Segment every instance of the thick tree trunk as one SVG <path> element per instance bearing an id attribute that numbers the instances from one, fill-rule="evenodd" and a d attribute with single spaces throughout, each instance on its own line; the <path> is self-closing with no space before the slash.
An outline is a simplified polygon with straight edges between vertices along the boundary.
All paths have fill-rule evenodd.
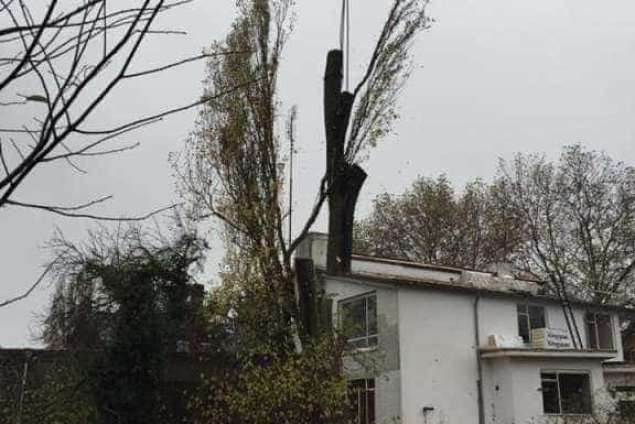
<path id="1" fill-rule="evenodd" d="M 352 235 L 356 202 L 360 191 L 366 178 L 366 174 L 361 167 L 347 162 L 344 153 L 347 132 L 354 100 L 353 94 L 346 92 L 342 92 L 342 72 L 343 56 L 341 50 L 333 50 L 328 53 L 324 81 L 324 105 L 325 127 L 327 142 L 327 171 L 328 183 L 329 221 L 327 261 L 327 273 L 334 275 L 344 275 L 350 273 L 352 246 Z"/>
<path id="2" fill-rule="evenodd" d="M 330 275 L 345 275 L 351 272 L 351 260 L 353 240 L 354 213 L 357 200 L 360 191 L 366 178 L 366 173 L 358 165 L 348 165 L 341 168 L 329 195 L 329 233 L 327 255 L 327 270 Z"/>
<path id="3" fill-rule="evenodd" d="M 314 339 L 320 335 L 325 333 L 329 334 L 332 330 L 332 318 L 331 313 L 332 301 L 324 295 L 324 290 L 320 285 L 317 277 L 315 273 L 312 259 L 296 258 L 295 262 L 296 276 L 298 284 L 299 310 L 300 320 L 304 341 Z"/>

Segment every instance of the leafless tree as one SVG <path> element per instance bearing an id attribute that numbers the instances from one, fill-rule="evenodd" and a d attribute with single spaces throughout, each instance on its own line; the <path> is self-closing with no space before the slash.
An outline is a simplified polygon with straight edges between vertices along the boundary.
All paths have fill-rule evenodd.
<path id="1" fill-rule="evenodd" d="M 511 162 L 501 162 L 498 183 L 502 189 L 497 203 L 510 206 L 522 224 L 523 242 L 515 260 L 517 265 L 549 284 L 552 291 L 562 299 L 572 336 L 579 347 L 583 344 L 570 305 L 573 298 L 602 303 L 632 305 L 634 297 L 635 241 L 635 170 L 623 163 L 615 161 L 604 153 L 586 150 L 579 145 L 565 147 L 558 163 L 548 162 L 543 155 L 519 155 Z"/>
<path id="2" fill-rule="evenodd" d="M 2 50 L 0 57 L 0 108 L 17 116 L 29 116 L 16 128 L 0 128 L 0 209 L 9 206 L 35 208 L 64 216 L 112 220 L 139 220 L 149 217 L 111 218 L 88 213 L 88 209 L 107 200 L 112 196 L 101 196 L 81 204 L 69 206 L 43 204 L 19 198 L 19 188 L 38 168 L 49 163 L 65 163 L 80 174 L 87 173 L 78 163 L 79 158 L 93 158 L 121 153 L 137 147 L 138 143 L 111 145 L 121 136 L 161 120 L 168 115 L 197 106 L 205 101 L 198 99 L 189 104 L 164 110 L 150 116 L 144 116 L 107 128 L 88 128 L 84 125 L 120 84 L 205 58 L 204 53 L 149 69 L 133 70 L 135 59 L 141 50 L 143 41 L 150 36 L 185 33 L 181 31 L 155 29 L 153 25 L 158 15 L 193 0 L 144 0 L 117 3 L 105 0 L 31 2 L 24 0 L 0 0 L 0 43 Z"/>

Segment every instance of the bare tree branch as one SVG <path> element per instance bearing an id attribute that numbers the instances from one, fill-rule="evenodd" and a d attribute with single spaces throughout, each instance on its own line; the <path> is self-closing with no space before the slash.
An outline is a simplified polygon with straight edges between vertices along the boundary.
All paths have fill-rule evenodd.
<path id="1" fill-rule="evenodd" d="M 27 291 L 20 295 L 1 302 L 0 303 L 0 308 L 10 305 L 25 299 L 43 282 L 48 274 L 55 265 L 55 261 L 51 261 L 35 282 L 31 286 Z"/>
<path id="2" fill-rule="evenodd" d="M 49 212 L 66 217 L 73 218 L 81 218 L 90 219 L 98 221 L 121 222 L 137 222 L 146 220 L 165 211 L 175 209 L 178 205 L 175 204 L 155 210 L 144 215 L 131 217 L 115 217 L 84 213 L 79 213 L 71 212 L 69 211 L 84 209 L 95 204 L 100 203 L 111 198 L 113 196 L 107 196 L 97 201 L 91 202 L 92 204 L 79 205 L 79 206 L 64 207 L 23 202 L 12 200 L 7 201 L 7 204 L 19 207 L 43 210 Z"/>

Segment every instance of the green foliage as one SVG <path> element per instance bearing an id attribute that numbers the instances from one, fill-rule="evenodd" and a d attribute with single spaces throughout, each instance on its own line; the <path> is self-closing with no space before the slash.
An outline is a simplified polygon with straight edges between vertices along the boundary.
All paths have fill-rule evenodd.
<path id="1" fill-rule="evenodd" d="M 231 374 L 206 377 L 202 391 L 192 399 L 191 408 L 201 414 L 201 423 L 251 423 L 255 424 L 294 423 L 347 423 L 350 416 L 346 381 L 340 372 L 339 361 L 334 359 L 342 352 L 333 348 L 335 344 L 328 337 L 306 346 L 302 354 L 269 352 L 254 352 L 250 355 L 243 353 L 236 356 L 236 366 Z"/>
<path id="2" fill-rule="evenodd" d="M 44 358 L 32 357 L 27 350 L 24 355 L 11 357 L 5 353 L 0 360 L 0 381 L 2 381 L 2 390 L 0 390 L 0 415 L 5 423 L 17 423 L 19 417 L 21 424 L 83 424 L 96 422 L 97 412 L 90 393 L 86 389 L 82 384 L 81 370 L 68 359 L 61 355 L 50 358 Z"/>
<path id="3" fill-rule="evenodd" d="M 58 286 L 50 311 L 44 322 L 43 340 L 51 347 L 64 349 L 73 354 L 80 367 L 85 387 L 91 394 L 101 423 L 143 423 L 157 421 L 159 408 L 159 386 L 161 374 L 165 369 L 167 354 L 175 350 L 179 338 L 183 336 L 192 305 L 188 304 L 191 291 L 189 268 L 200 259 L 203 246 L 197 238 L 183 234 L 172 240 L 163 240 L 155 244 L 138 228 L 131 227 L 114 233 L 92 233 L 89 242 L 79 246 L 58 237 L 53 243 L 57 256 L 55 268 Z"/>
<path id="4" fill-rule="evenodd" d="M 289 327 L 280 316 L 279 303 L 266 282 L 255 279 L 234 278 L 230 275 L 225 275 L 223 284 L 211 294 L 206 310 L 208 320 L 215 323 L 220 329 L 215 332 L 222 335 L 217 344 L 231 359 L 232 366 L 225 368 L 223 373 L 206 375 L 202 387 L 191 399 L 190 410 L 199 415 L 199 423 L 288 423 L 343 422 L 349 413 L 349 404 L 346 397 L 346 382 L 341 370 L 342 343 L 331 331 L 304 344 L 302 352 L 297 352 L 291 339 Z"/>

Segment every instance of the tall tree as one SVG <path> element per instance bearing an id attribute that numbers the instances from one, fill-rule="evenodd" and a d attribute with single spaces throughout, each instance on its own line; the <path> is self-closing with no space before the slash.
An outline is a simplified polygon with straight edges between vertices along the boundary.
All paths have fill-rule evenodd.
<path id="1" fill-rule="evenodd" d="M 337 152 L 328 158 L 327 171 L 321 180 L 316 203 L 297 237 L 288 242 L 284 229 L 284 210 L 283 157 L 280 142 L 284 137 L 277 86 L 283 48 L 293 26 L 292 0 L 237 0 L 238 16 L 225 40 L 213 45 L 210 52 L 247 51 L 247 56 L 215 56 L 209 61 L 205 86 L 206 95 L 225 91 L 228 86 L 242 87 L 224 97 L 206 102 L 183 156 L 174 161 L 183 194 L 187 199 L 194 219 L 214 217 L 223 225 L 228 252 L 222 288 L 229 298 L 215 315 L 230 323 L 239 374 L 220 383 L 220 392 L 201 396 L 209 417 L 227 422 L 265 423 L 290 422 L 341 422 L 346 416 L 345 382 L 341 373 L 342 343 L 316 322 L 329 323 L 308 317 L 317 316 L 320 293 L 309 276 L 302 285 L 295 277 L 292 255 L 316 219 L 326 198 L 338 191 L 342 193 L 347 207 L 354 206 L 355 189 L 352 197 L 346 190 L 361 154 L 387 133 L 394 118 L 396 95 L 408 73 L 408 53 L 413 36 L 429 22 L 424 13 L 426 0 L 395 0 L 364 77 L 353 93 L 342 93 L 342 50 L 330 52 L 327 62 L 328 79 L 325 83 L 325 101 L 327 150 Z M 279 393 L 280 397 L 269 396 L 272 391 Z"/>
<path id="2" fill-rule="evenodd" d="M 278 72 L 284 45 L 292 28 L 292 2 L 288 0 L 239 0 L 239 15 L 225 41 L 213 45 L 209 52 L 246 51 L 250 54 L 231 56 L 217 54 L 209 62 L 205 96 L 224 91 L 229 87 L 242 87 L 222 97 L 206 102 L 184 155 L 176 163 L 182 191 L 189 201 L 196 219 L 212 216 L 221 220 L 227 230 L 230 248 L 236 251 L 243 267 L 242 272 L 249 272 L 266 282 L 280 309 L 280 318 L 284 323 L 299 322 L 298 287 L 294 282 L 291 256 L 316 219 L 326 198 L 344 189 L 352 180 L 346 176 L 360 158 L 360 154 L 374 145 L 388 131 L 395 116 L 396 96 L 409 74 L 409 49 L 416 33 L 427 26 L 429 21 L 424 12 L 427 2 L 423 0 L 395 0 L 391 6 L 388 18 L 378 40 L 363 78 L 352 93 L 342 92 L 342 51 L 329 52 L 325 89 L 326 143 L 337 151 L 328 161 L 326 174 L 321 182 L 315 206 L 298 236 L 287 244 L 283 226 L 284 219 L 282 157 L 279 142 L 283 135 L 279 133 L 279 100 L 277 92 Z"/>

